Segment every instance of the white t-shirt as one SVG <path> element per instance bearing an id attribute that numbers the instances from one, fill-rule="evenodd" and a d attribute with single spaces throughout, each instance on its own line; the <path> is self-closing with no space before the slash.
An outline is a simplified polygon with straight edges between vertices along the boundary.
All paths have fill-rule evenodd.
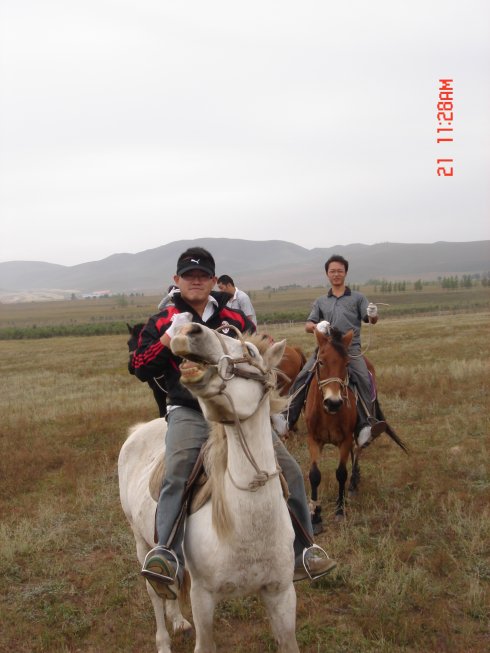
<path id="1" fill-rule="evenodd" d="M 240 290 L 236 288 L 234 295 L 227 303 L 230 308 L 239 309 L 257 326 L 257 321 L 255 312 L 253 306 L 249 297 L 245 292 Z"/>

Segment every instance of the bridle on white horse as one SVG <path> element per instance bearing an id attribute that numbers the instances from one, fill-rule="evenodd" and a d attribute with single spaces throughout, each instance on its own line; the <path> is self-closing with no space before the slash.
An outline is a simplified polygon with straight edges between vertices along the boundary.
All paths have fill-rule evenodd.
<path id="1" fill-rule="evenodd" d="M 276 385 L 276 375 L 275 371 L 267 369 L 251 356 L 241 333 L 234 325 L 223 325 L 214 331 L 224 352 L 217 364 L 209 367 L 215 367 L 219 376 L 222 380 L 222 384 L 216 394 L 225 396 L 231 407 L 234 417 L 232 421 L 220 420 L 221 424 L 234 424 L 236 428 L 239 442 L 246 457 L 254 469 L 256 473 L 253 479 L 246 487 L 238 485 L 231 476 L 229 469 L 227 470 L 230 480 L 237 489 L 254 492 L 264 485 L 271 479 L 280 474 L 282 470 L 278 466 L 272 474 L 259 468 L 247 443 L 232 397 L 226 390 L 226 382 L 235 377 L 256 380 L 264 385 L 264 393 L 257 407 L 257 410 L 268 397 L 271 391 Z M 243 356 L 239 357 L 231 357 L 225 340 L 221 335 L 220 331 L 226 328 L 234 330 L 241 344 Z M 259 374 L 235 367 L 240 363 L 247 363 L 259 370 Z"/>

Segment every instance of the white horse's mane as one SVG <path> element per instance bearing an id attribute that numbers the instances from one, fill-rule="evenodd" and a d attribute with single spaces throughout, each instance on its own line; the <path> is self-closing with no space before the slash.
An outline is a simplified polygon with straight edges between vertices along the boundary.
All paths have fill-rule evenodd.
<path id="1" fill-rule="evenodd" d="M 212 422 L 209 437 L 204 447 L 204 467 L 211 484 L 212 522 L 220 539 L 227 539 L 233 531 L 233 518 L 224 499 L 224 479 L 227 466 L 227 440 L 223 424 Z M 287 399 L 279 395 L 278 391 L 274 389 L 269 392 L 269 405 L 271 414 L 278 413 L 284 409 L 287 403 Z M 268 336 L 255 334 L 251 336 L 247 336 L 246 340 L 256 346 L 262 356 L 273 343 Z"/>
<path id="2" fill-rule="evenodd" d="M 233 528 L 233 520 L 225 502 L 223 501 L 224 495 L 224 482 L 227 460 L 227 441 L 223 424 L 212 423 L 210 435 L 205 445 L 204 452 L 204 466 L 211 485 L 212 522 L 220 539 L 225 539 L 229 537 Z"/>

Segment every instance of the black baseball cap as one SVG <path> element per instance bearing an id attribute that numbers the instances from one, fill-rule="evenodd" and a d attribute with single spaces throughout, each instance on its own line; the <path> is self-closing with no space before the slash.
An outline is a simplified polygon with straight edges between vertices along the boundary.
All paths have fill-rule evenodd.
<path id="1" fill-rule="evenodd" d="M 178 260 L 176 274 L 180 277 L 187 272 L 195 269 L 204 271 L 211 277 L 215 276 L 215 262 L 213 256 L 206 250 L 202 248 L 194 248 L 183 253 Z"/>

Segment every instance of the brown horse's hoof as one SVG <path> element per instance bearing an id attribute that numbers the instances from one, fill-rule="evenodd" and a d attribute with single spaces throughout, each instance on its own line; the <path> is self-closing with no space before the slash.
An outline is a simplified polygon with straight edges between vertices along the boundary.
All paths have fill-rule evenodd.
<path id="1" fill-rule="evenodd" d="M 313 534 L 316 535 L 317 535 L 323 532 L 324 531 L 323 524 L 320 520 L 319 522 L 313 523 L 312 522 Z"/>
<path id="2" fill-rule="evenodd" d="M 343 522 L 345 519 L 345 515 L 341 513 L 335 515 L 335 521 L 338 522 Z"/>

